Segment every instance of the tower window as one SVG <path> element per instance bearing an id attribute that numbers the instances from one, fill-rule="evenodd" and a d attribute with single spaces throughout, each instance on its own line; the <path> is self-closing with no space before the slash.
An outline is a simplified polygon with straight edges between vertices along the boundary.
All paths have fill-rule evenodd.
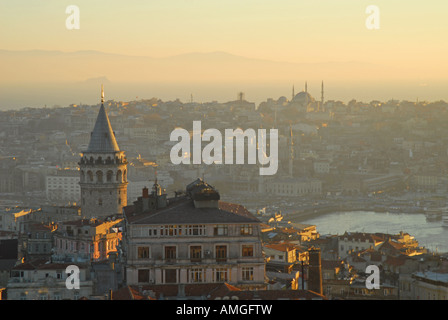
<path id="1" fill-rule="evenodd" d="M 109 170 L 107 173 L 106 178 L 107 178 L 107 182 L 111 182 L 112 180 L 113 175 L 113 171 Z"/>
<path id="2" fill-rule="evenodd" d="M 87 174 L 89 178 L 89 182 L 93 182 L 93 175 L 92 171 L 88 171 Z"/>
<path id="3" fill-rule="evenodd" d="M 98 205 L 101 206 L 102 206 L 103 203 L 101 197 L 98 201 Z"/>
<path id="4" fill-rule="evenodd" d="M 104 182 L 103 181 L 103 175 L 102 171 L 97 171 L 96 174 L 97 178 L 97 182 L 100 183 Z"/>

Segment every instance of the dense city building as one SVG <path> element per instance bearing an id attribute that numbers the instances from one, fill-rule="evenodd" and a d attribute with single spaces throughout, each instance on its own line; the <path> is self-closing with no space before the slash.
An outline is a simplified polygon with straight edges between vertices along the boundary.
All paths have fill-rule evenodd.
<path id="1" fill-rule="evenodd" d="M 133 285 L 163 284 L 226 283 L 239 287 L 255 289 L 265 287 L 265 266 L 260 235 L 260 222 L 246 209 L 240 205 L 220 201 L 220 194 L 212 186 L 201 180 L 197 180 L 186 187 L 186 194 L 175 198 L 167 199 L 159 184 L 155 183 L 151 194 L 145 188 L 141 197 L 132 205 L 124 208 L 125 218 L 124 239 L 123 248 L 126 253 L 126 279 L 128 284 Z"/>

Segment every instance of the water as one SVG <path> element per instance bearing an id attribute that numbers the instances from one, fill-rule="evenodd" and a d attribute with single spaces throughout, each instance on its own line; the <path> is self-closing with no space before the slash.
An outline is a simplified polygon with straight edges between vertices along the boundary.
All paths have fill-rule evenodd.
<path id="1" fill-rule="evenodd" d="M 444 228 L 441 221 L 427 221 L 424 214 L 390 213 L 382 213 L 367 211 L 354 211 L 352 212 L 339 212 L 322 215 L 318 217 L 301 221 L 303 223 L 316 225 L 317 230 L 321 235 L 326 234 L 342 234 L 346 231 L 375 233 L 376 232 L 393 234 L 397 234 L 401 231 L 406 232 L 415 237 L 421 247 L 422 245 L 433 252 L 448 252 L 448 228 Z"/>

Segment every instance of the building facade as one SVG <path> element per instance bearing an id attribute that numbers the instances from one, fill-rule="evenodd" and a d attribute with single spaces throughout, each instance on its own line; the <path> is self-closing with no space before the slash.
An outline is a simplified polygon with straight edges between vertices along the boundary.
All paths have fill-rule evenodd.
<path id="1" fill-rule="evenodd" d="M 79 183 L 80 181 L 79 172 L 76 170 L 58 170 L 55 174 L 46 176 L 46 183 L 45 183 L 47 199 L 53 201 L 78 203 L 80 199 L 80 187 Z"/>
<path id="2" fill-rule="evenodd" d="M 199 179 L 187 186 L 187 195 L 167 200 L 166 195 L 162 194 L 160 186 L 156 183 L 150 196 L 146 188 L 133 206 L 125 207 L 125 230 L 123 240 L 123 248 L 126 258 L 126 281 L 128 285 L 225 283 L 246 288 L 265 288 L 265 266 L 260 235 L 260 222 L 242 206 L 220 201 L 219 193 L 212 187 Z"/>
<path id="3" fill-rule="evenodd" d="M 33 262 L 25 263 L 15 266 L 11 271 L 11 277 L 7 286 L 7 300 L 77 300 L 83 297 L 88 297 L 92 295 L 94 285 L 87 266 L 77 264 L 79 271 L 79 289 L 68 290 L 66 284 L 68 276 L 67 269 L 71 264 L 49 263 L 45 263 L 34 261 Z"/>
<path id="4" fill-rule="evenodd" d="M 80 262 L 87 263 L 93 261 L 99 261 L 108 259 L 111 252 L 116 252 L 118 245 L 122 238 L 122 234 L 116 226 L 123 220 L 121 219 L 116 219 L 109 221 L 102 221 L 95 219 L 83 219 L 79 220 L 69 221 L 59 223 L 57 230 L 54 234 L 54 240 L 53 249 L 54 253 L 52 256 L 53 261 L 66 262 Z"/>

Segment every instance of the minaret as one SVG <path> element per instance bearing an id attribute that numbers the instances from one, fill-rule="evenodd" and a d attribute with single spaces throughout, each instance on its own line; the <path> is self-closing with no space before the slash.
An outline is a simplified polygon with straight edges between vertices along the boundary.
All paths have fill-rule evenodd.
<path id="1" fill-rule="evenodd" d="M 323 112 L 324 100 L 324 83 L 322 80 L 321 89 L 321 108 Z"/>
<path id="2" fill-rule="evenodd" d="M 295 96 L 294 84 L 292 87 L 292 97 L 291 101 L 293 101 Z"/>
<path id="3" fill-rule="evenodd" d="M 117 142 L 104 106 L 104 93 L 103 86 L 101 86 L 101 104 L 94 128 L 91 134 L 90 141 L 87 150 L 83 152 L 82 156 L 79 163 L 80 173 L 81 201 L 81 212 L 83 217 L 88 218 L 102 218 L 113 215 L 118 215 L 122 214 L 122 208 L 127 205 L 127 161 L 124 152 L 119 149 Z"/>
<path id="4" fill-rule="evenodd" d="M 324 102 L 324 83 L 322 80 L 321 89 L 321 101 L 323 105 Z"/>

